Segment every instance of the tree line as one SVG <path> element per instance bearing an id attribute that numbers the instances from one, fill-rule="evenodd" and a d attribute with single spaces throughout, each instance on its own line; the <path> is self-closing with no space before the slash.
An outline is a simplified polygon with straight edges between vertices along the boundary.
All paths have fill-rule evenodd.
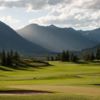
<path id="1" fill-rule="evenodd" d="M 17 66 L 18 65 L 20 60 L 20 56 L 18 52 L 14 52 L 13 50 L 9 51 L 7 51 L 3 50 L 0 54 L 0 59 L 1 63 L 0 64 L 3 66 L 10 66 L 8 67 Z"/>
<path id="2" fill-rule="evenodd" d="M 98 48 L 95 52 L 91 51 L 88 50 L 88 51 L 77 54 L 77 53 L 70 51 L 66 50 L 68 51 L 63 51 L 55 56 L 51 56 L 47 57 L 47 60 L 53 61 L 57 61 L 70 62 L 78 62 L 82 60 L 85 61 L 89 61 L 100 60 L 100 48 Z"/>
<path id="3" fill-rule="evenodd" d="M 95 51 L 88 51 L 83 53 L 82 56 L 83 60 L 88 61 L 100 60 L 100 48 L 99 48 Z"/>
<path id="4" fill-rule="evenodd" d="M 47 57 L 47 60 L 53 61 L 57 61 L 70 62 L 77 62 L 79 59 L 77 55 L 72 52 L 67 50 L 68 51 L 63 51 L 55 56 L 51 56 Z"/>

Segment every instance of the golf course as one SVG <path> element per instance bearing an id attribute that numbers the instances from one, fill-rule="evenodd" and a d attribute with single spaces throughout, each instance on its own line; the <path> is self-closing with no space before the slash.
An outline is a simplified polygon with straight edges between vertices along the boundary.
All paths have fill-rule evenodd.
<path id="1" fill-rule="evenodd" d="M 49 66 L 46 66 L 41 63 L 37 63 L 33 62 L 32 64 L 36 66 L 37 65 L 39 66 L 37 67 L 28 66 L 20 69 L 16 69 L 9 67 L 0 66 L 0 100 L 100 100 L 100 64 L 98 63 L 93 62 L 81 64 L 69 62 L 54 61 L 51 61 L 49 62 Z"/>

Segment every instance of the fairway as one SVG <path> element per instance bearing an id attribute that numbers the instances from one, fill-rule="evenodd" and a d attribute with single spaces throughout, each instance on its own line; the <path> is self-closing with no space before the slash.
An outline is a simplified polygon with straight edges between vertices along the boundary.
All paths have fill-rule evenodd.
<path id="1" fill-rule="evenodd" d="M 31 67 L 27 68 L 23 70 L 17 70 L 0 66 L 0 69 L 4 68 L 2 69 L 4 70 L 0 70 L 0 89 L 3 90 L 32 90 L 45 91 L 52 92 L 52 94 L 49 94 L 45 96 L 48 98 L 50 95 L 52 99 L 47 99 L 48 100 L 56 100 L 52 98 L 54 97 L 55 99 L 55 95 L 60 95 L 57 97 L 61 98 L 59 97 L 63 96 L 61 97 L 65 99 L 57 99 L 60 100 L 100 100 L 100 65 L 96 63 L 83 64 L 79 64 L 63 62 L 48 62 L 52 65 L 51 66 L 35 68 Z M 34 94 L 29 100 L 33 100 L 33 98 L 36 97 L 34 100 L 40 100 L 39 97 Z M 0 100 L 9 100 L 5 98 L 3 98 L 3 95 L 0 95 Z M 11 96 L 11 94 L 9 98 L 18 98 L 17 97 L 13 95 L 12 97 Z M 43 98 L 43 95 L 40 92 L 40 97 Z M 27 100 L 25 99 L 17 99 L 20 100 Z M 79 99 L 78 97 L 82 98 L 84 99 Z M 76 99 L 73 99 L 74 96 Z M 70 97 L 71 94 L 73 96 Z M 21 97 L 24 98 L 24 97 L 25 96 Z M 69 97 L 71 99 L 68 99 Z M 32 95 L 31 93 L 30 95 Z M 20 93 L 19 94 L 20 96 Z M 81 96 L 78 96 L 79 95 Z"/>

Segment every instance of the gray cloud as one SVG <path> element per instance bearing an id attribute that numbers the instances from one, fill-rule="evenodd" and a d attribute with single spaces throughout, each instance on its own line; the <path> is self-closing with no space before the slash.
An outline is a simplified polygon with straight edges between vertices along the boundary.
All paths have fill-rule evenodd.
<path id="1" fill-rule="evenodd" d="M 0 1 L 0 6 L 3 7 L 1 6 L 6 7 L 11 7 L 9 8 L 14 7 L 21 7 L 26 8 L 30 5 L 32 9 L 37 10 L 35 9 L 40 9 L 44 8 L 48 6 L 55 6 L 59 4 L 61 5 L 65 4 L 64 5 L 70 4 L 74 4 L 75 2 L 78 3 L 78 1 L 82 1 L 83 2 L 82 5 L 78 5 L 78 6 L 76 4 L 76 8 L 77 7 L 79 6 L 80 8 L 94 9 L 94 10 L 98 9 L 96 10 L 100 9 L 100 0 L 83 0 L 85 1 L 81 0 L 77 0 L 77 2 L 74 0 L 14 0 L 16 1 L 12 0 L 7 1 L 1 0 Z"/>
<path id="2" fill-rule="evenodd" d="M 32 9 L 38 9 L 45 8 L 47 6 L 52 6 L 64 3 L 69 3 L 73 0 L 19 0 L 17 1 L 0 1 L 0 6 L 11 7 L 26 7 L 30 5 L 31 5 Z"/>
<path id="3" fill-rule="evenodd" d="M 65 3 L 71 4 L 70 3 L 74 0 L 48 0 L 48 4 L 51 5 L 56 5 L 60 3 L 60 4 Z"/>
<path id="4" fill-rule="evenodd" d="M 74 0 L 10 0 L 8 1 L 4 0 L 0 0 L 0 7 L 7 7 L 11 8 L 13 7 L 22 8 L 26 8 L 26 12 L 36 10 L 38 10 L 45 11 L 41 9 L 47 8 L 48 9 L 44 9 L 48 12 L 47 14 L 43 16 L 39 16 L 38 18 L 31 18 L 29 22 L 31 23 L 35 23 L 43 25 L 54 24 L 60 26 L 65 26 L 79 28 L 79 27 L 82 28 L 87 28 L 100 27 L 100 0 L 76 0 L 78 1 Z"/>
<path id="5" fill-rule="evenodd" d="M 88 7 L 95 9 L 100 9 L 100 0 L 95 0 L 94 3 L 93 3 Z"/>
<path id="6" fill-rule="evenodd" d="M 88 1 L 89 0 L 85 1 L 83 5 L 84 5 L 84 8 L 95 10 L 100 10 L 100 0 L 90 0 Z"/>

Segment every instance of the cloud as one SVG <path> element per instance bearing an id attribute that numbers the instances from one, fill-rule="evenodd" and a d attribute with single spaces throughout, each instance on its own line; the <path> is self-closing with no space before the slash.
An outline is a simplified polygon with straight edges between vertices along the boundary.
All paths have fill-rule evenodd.
<path id="1" fill-rule="evenodd" d="M 0 0 L 0 6 L 11 7 L 21 7 L 25 8 L 29 7 L 30 4 L 31 8 L 35 10 L 45 8 L 48 6 L 53 6 L 62 5 L 66 4 L 64 5 L 71 4 L 72 4 L 77 7 L 91 9 L 99 9 L 100 11 L 100 0 L 76 0 L 78 1 L 72 0 Z"/>
<path id="2" fill-rule="evenodd" d="M 7 1 L 1 0 L 0 2 L 0 6 L 11 7 L 24 7 L 22 8 L 26 7 L 25 8 L 29 7 L 30 4 L 31 6 L 31 8 L 36 10 L 37 9 L 45 8 L 45 7 L 49 6 L 53 6 L 64 3 L 71 3 L 72 0 L 13 0 L 15 1 L 11 0 L 5 0 Z"/>
<path id="3" fill-rule="evenodd" d="M 69 0 L 0 0 L 0 7 L 6 7 L 13 8 L 11 7 L 21 8 L 25 8 L 27 13 L 28 11 L 30 14 L 33 10 L 35 11 L 39 10 L 44 11 L 44 8 L 47 12 L 47 14 L 42 16 L 38 16 L 38 18 L 34 17 L 29 20 L 29 23 L 36 23 L 42 25 L 47 25 L 54 24 L 58 26 L 67 27 L 83 28 L 85 29 L 87 28 L 100 27 L 100 0 Z M 40 15 L 42 15 L 41 13 Z"/>
<path id="4" fill-rule="evenodd" d="M 100 0 L 89 0 L 88 2 L 88 0 L 84 3 L 85 7 L 85 8 L 95 10 L 100 10 Z"/>
<path id="5" fill-rule="evenodd" d="M 20 20 L 16 19 L 11 16 L 0 16 L 0 20 L 8 24 L 9 25 L 13 26 L 14 29 L 19 22 L 20 24 Z"/>
<path id="6" fill-rule="evenodd" d="M 79 28 L 82 29 L 88 29 L 100 27 L 100 11 L 92 12 L 94 11 L 89 11 L 86 9 L 73 8 L 73 10 L 71 6 L 68 7 L 65 7 L 61 9 L 61 8 L 58 7 L 57 10 L 51 10 L 51 12 L 46 16 L 45 16 L 38 18 L 34 18 L 29 21 L 29 23 L 34 23 L 42 25 L 48 25 L 53 24 L 57 26 L 64 27 L 73 27 L 79 29 Z"/>
<path id="7" fill-rule="evenodd" d="M 0 7 L 0 10 L 4 10 L 6 8 L 4 7 Z"/>

